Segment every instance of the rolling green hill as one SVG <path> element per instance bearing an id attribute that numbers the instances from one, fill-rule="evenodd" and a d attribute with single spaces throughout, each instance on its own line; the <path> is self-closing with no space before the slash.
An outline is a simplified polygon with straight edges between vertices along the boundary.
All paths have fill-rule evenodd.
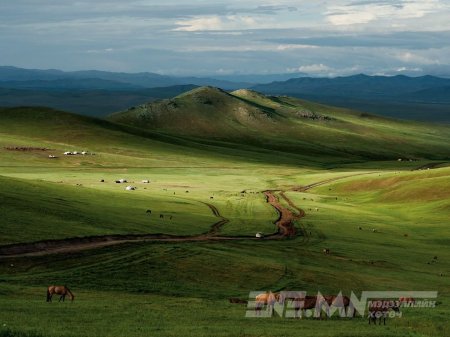
<path id="1" fill-rule="evenodd" d="M 172 99 L 153 102 L 111 115 L 110 120 L 119 123 L 131 125 L 148 130 L 159 130 L 170 134 L 194 137 L 204 142 L 214 140 L 248 145 L 285 152 L 314 156 L 324 156 L 351 160 L 413 158 L 444 159 L 450 156 L 447 144 L 450 140 L 450 126 L 437 126 L 389 119 L 345 109 L 335 108 L 284 96 L 266 96 L 250 90 L 238 90 L 231 93 L 212 87 L 201 87 L 180 95 Z"/>
<path id="2" fill-rule="evenodd" d="M 439 337 L 448 335 L 450 257 L 448 252 L 449 178 L 448 156 L 449 130 L 444 127 L 391 120 L 286 97 L 268 97 L 246 89 L 230 93 L 212 88 L 201 88 L 166 101 L 139 107 L 116 115 L 107 121 L 44 108 L 16 108 L 0 110 L 0 337 L 60 337 L 223 336 L 306 336 Z M 341 290 L 347 295 L 365 290 L 434 290 L 439 292 L 436 308 L 405 308 L 402 318 L 389 319 L 386 326 L 368 326 L 367 318 L 315 320 L 308 317 L 300 320 L 279 318 L 255 319 L 245 317 L 246 305 L 230 304 L 229 298 L 247 299 L 249 291 L 301 290 L 335 295 Z M 296 214 L 303 210 L 306 214 L 293 220 L 299 235 L 289 238 L 255 239 L 255 233 L 274 234 L 279 212 L 267 202 L 264 191 L 272 191 L 281 206 Z M 95 235 L 111 241 L 111 236 L 151 234 L 157 233 L 201 238 L 197 241 L 122 241 L 103 246 L 76 246 L 79 238 L 93 243 Z M 51 284 L 67 284 L 75 294 L 74 303 L 45 303 L 45 288 Z M 42 249 L 35 256 L 3 254 L 9 247 L 29 247 L 30 243 Z M 65 243 L 66 252 L 51 250 L 46 240 Z M 63 156 L 63 151 L 88 151 L 86 155 Z M 126 184 L 115 183 L 120 177 L 129 180 Z M 135 191 L 124 190 L 127 185 L 137 186 Z M 201 239 L 213 230 L 213 238 Z"/>

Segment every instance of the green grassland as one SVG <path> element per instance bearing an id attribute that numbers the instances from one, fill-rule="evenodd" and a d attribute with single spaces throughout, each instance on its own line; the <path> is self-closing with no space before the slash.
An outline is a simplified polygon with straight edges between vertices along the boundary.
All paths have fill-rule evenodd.
<path id="1" fill-rule="evenodd" d="M 450 336 L 448 320 L 450 313 L 450 261 L 448 220 L 450 213 L 450 168 L 443 164 L 429 170 L 410 171 L 425 164 L 445 162 L 449 157 L 449 128 L 388 120 L 284 97 L 268 98 L 249 91 L 234 92 L 231 98 L 219 91 L 209 98 L 228 105 L 230 110 L 209 120 L 210 135 L 158 119 L 158 130 L 147 124 L 126 125 L 38 108 L 0 109 L 0 245 L 94 235 L 160 233 L 184 235 L 196 235 L 207 232 L 218 219 L 206 204 L 213 204 L 228 221 L 217 235 L 244 237 L 234 241 L 128 243 L 62 254 L 0 258 L 0 336 L 128 336 L 420 336 Z M 439 295 L 437 308 L 404 308 L 402 318 L 389 319 L 386 326 L 368 326 L 366 318 L 317 320 L 309 319 L 296 320 L 277 317 L 266 319 L 245 318 L 246 305 L 228 303 L 230 297 L 246 298 L 252 290 L 303 290 L 333 294 L 377 290 L 437 290 Z M 282 192 L 307 215 L 295 224 L 301 231 L 297 238 L 278 240 L 247 240 L 257 232 L 273 233 L 278 214 L 266 201 L 262 192 L 269 189 Z M 45 288 L 51 284 L 67 284 L 76 295 L 74 303 L 45 303 Z M 238 127 L 229 113 L 240 108 L 253 112 L 252 127 L 242 118 Z M 175 98 L 179 105 L 192 103 L 192 94 L 204 105 L 202 89 Z M 295 116 L 297 110 L 308 110 L 319 116 L 330 116 L 329 121 Z M 4 148 L 13 146 L 46 147 L 50 151 L 12 151 Z M 96 155 L 62 156 L 63 151 L 85 150 Z M 295 188 L 327 180 L 324 184 L 299 193 Z M 244 125 L 254 134 L 241 146 Z M 209 102 L 201 118 L 191 117 L 198 123 L 208 117 Z M 397 162 L 397 157 L 418 159 L 413 162 Z M 283 206 L 296 211 L 276 192 Z M 126 178 L 131 183 L 115 184 L 115 179 Z M 138 186 L 137 191 L 124 191 L 128 185 Z M 173 219 L 159 219 L 159 214 L 171 215 Z M 322 254 L 323 248 L 330 248 L 331 254 Z M 49 154 L 58 155 L 58 159 L 48 159 Z"/>
<path id="2" fill-rule="evenodd" d="M 200 87 L 171 99 L 148 103 L 111 116 L 110 120 L 149 130 L 162 130 L 167 133 L 194 137 L 209 143 L 213 141 L 237 142 L 287 153 L 306 156 L 310 162 L 332 163 L 341 161 L 345 158 L 354 161 L 372 159 L 425 158 L 429 159 L 448 158 L 448 148 L 444 145 L 450 141 L 448 127 L 401 121 L 397 121 L 344 109 L 330 107 L 289 97 L 270 97 L 248 90 L 240 90 L 230 93 L 215 88 Z M 433 152 L 428 151 L 432 146 Z"/>

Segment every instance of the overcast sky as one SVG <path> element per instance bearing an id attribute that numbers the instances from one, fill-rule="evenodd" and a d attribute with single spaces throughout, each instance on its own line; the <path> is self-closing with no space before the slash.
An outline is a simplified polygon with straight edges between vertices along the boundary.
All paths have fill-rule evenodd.
<path id="1" fill-rule="evenodd" d="M 346 1 L 278 0 L 225 0 L 168 0 L 162 1 L 140 0 L 0 0 L 0 65 L 11 65 L 28 68 L 73 70 L 92 69 L 133 72 L 147 71 L 173 75 L 257 74 L 303 72 L 316 76 L 333 76 L 359 73 L 392 75 L 402 73 L 415 76 L 425 74 L 450 76 L 450 0 L 406 0 L 380 1 L 362 0 Z"/>

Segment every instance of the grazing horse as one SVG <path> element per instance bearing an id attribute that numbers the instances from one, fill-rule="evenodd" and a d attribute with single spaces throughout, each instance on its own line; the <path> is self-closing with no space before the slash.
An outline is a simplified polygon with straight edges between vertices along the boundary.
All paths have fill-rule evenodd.
<path id="1" fill-rule="evenodd" d="M 278 294 L 275 294 L 270 291 L 265 293 L 260 294 L 255 297 L 255 308 L 256 312 L 260 314 L 261 310 L 264 305 L 267 305 L 267 309 L 269 312 L 272 308 L 273 310 L 274 305 L 277 300 L 277 298 Z"/>
<path id="2" fill-rule="evenodd" d="M 320 308 L 322 304 L 322 299 L 317 296 L 306 296 L 302 297 L 297 297 L 293 299 L 292 304 L 293 307 L 295 311 L 295 318 L 301 318 L 302 316 L 302 310 L 305 310 L 314 309 L 314 316 L 318 318 Z"/>
<path id="3" fill-rule="evenodd" d="M 411 297 L 400 297 L 399 300 L 399 305 L 402 307 L 410 307 L 414 305 L 415 303 L 415 299 Z"/>
<path id="4" fill-rule="evenodd" d="M 379 321 L 379 325 L 381 325 L 381 321 L 383 318 L 383 324 L 386 325 L 386 318 L 389 314 L 389 311 L 392 310 L 396 312 L 400 312 L 399 305 L 399 301 L 390 300 L 383 299 L 373 300 L 369 303 L 369 316 L 368 314 L 369 322 L 369 326 L 372 321 L 375 325 L 378 317 Z"/>
<path id="5" fill-rule="evenodd" d="M 329 255 L 330 253 L 330 249 L 328 248 L 324 248 L 323 251 L 323 253 Z"/>
<path id="6" fill-rule="evenodd" d="M 153 212 L 149 209 L 145 212 L 151 214 Z"/>
<path id="7" fill-rule="evenodd" d="M 328 305 L 328 306 L 330 306 L 326 308 L 327 316 L 329 316 L 329 307 L 330 307 L 338 308 L 340 316 L 343 317 L 349 314 L 348 310 L 349 308 L 353 311 L 351 311 L 352 317 L 355 317 L 355 311 L 350 299 L 348 296 L 344 296 L 340 294 L 341 295 L 335 296 L 337 295 L 324 295 L 323 298 Z"/>
<path id="8" fill-rule="evenodd" d="M 75 300 L 74 299 L 74 296 L 67 286 L 58 286 L 52 285 L 47 288 L 47 302 L 52 302 L 52 297 L 54 294 L 61 295 L 59 301 L 59 303 L 62 299 L 63 303 L 65 301 L 65 297 L 67 294 L 71 297 L 71 301 Z"/>

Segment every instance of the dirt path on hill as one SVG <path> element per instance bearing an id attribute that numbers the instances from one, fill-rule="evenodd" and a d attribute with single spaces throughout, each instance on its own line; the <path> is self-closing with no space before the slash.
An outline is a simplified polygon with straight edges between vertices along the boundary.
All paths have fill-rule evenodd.
<path id="1" fill-rule="evenodd" d="M 273 191 L 268 191 L 263 192 L 266 197 L 266 201 L 274 207 L 278 211 L 279 216 L 275 223 L 278 229 L 278 233 L 268 237 L 269 238 L 276 236 L 283 237 L 292 237 L 296 236 L 296 229 L 294 225 L 295 220 L 300 218 L 305 214 L 301 215 L 296 215 L 289 209 L 284 207 L 280 204 L 279 200 Z"/>
<path id="2" fill-rule="evenodd" d="M 217 208 L 213 205 L 209 203 L 202 203 L 204 204 L 210 208 L 214 215 L 215 216 L 220 219 L 219 221 L 215 223 L 211 226 L 209 231 L 204 234 L 206 235 L 213 235 L 219 232 L 224 225 L 230 221 L 226 218 L 222 216 Z"/>
<path id="3" fill-rule="evenodd" d="M 81 237 L 70 238 L 54 240 L 46 240 L 28 243 L 22 243 L 0 246 L 0 258 L 10 258 L 30 256 L 38 256 L 61 253 L 69 253 L 126 243 L 149 242 L 169 243 L 170 242 L 205 242 L 251 240 L 277 240 L 290 237 L 295 237 L 298 232 L 293 222 L 300 219 L 305 216 L 305 212 L 294 204 L 281 190 L 267 190 L 262 193 L 266 196 L 266 201 L 276 210 L 279 216 L 275 222 L 274 222 L 278 229 L 276 233 L 268 235 L 261 239 L 251 236 L 219 236 L 218 234 L 222 228 L 229 220 L 221 215 L 218 209 L 213 204 L 205 203 L 219 220 L 211 226 L 209 231 L 203 234 L 187 236 L 163 234 L 124 234 Z M 341 177 L 333 178 L 305 186 L 292 188 L 291 191 L 299 191 L 303 192 L 318 186 L 341 179 L 369 173 L 362 173 Z M 277 193 L 298 213 L 295 213 L 281 204 L 276 194 Z"/>

